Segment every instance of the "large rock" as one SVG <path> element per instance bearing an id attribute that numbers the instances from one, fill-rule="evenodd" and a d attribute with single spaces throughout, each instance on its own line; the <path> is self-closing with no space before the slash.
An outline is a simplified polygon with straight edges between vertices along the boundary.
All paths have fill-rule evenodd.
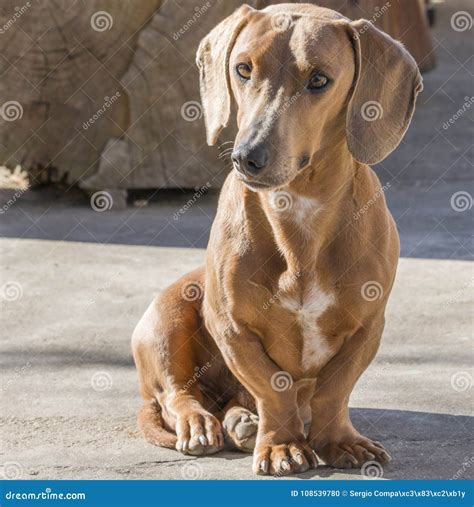
<path id="1" fill-rule="evenodd" d="M 77 183 L 84 189 L 123 188 L 194 187 L 212 181 L 213 186 L 219 185 L 227 174 L 228 157 L 219 157 L 219 149 L 206 146 L 195 61 L 195 53 L 199 42 L 208 31 L 243 2 L 239 0 L 207 0 L 198 5 L 192 0 L 131 0 L 118 2 L 114 0 L 57 0 L 53 5 L 48 0 L 28 1 L 19 8 L 17 0 L 3 0 L 0 16 L 0 163 L 12 167 L 21 164 L 29 173 L 32 184 L 47 182 Z M 378 0 L 320 0 L 319 4 L 335 8 L 352 18 L 366 17 L 396 37 L 401 37 L 418 60 L 429 66 L 433 64 L 430 39 L 421 1 L 401 0 L 392 6 L 389 2 L 377 8 Z M 234 131 L 230 128 L 222 135 L 221 144 L 233 138 Z M 265 0 L 248 0 L 255 7 L 262 7 L 273 2 Z"/>

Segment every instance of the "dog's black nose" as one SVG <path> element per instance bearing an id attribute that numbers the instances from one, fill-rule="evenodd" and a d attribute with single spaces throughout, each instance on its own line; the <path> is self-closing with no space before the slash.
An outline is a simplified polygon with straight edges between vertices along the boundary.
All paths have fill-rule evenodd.
<path id="1" fill-rule="evenodd" d="M 263 145 L 259 145 L 250 149 L 244 147 L 242 148 L 237 148 L 232 155 L 232 160 L 237 170 L 246 175 L 255 175 L 261 172 L 268 164 L 269 154 L 267 149 Z"/>

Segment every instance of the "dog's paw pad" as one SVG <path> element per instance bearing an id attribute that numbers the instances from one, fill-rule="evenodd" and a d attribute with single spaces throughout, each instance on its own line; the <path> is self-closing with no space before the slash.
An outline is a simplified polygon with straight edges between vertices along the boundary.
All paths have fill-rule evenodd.
<path id="1" fill-rule="evenodd" d="M 252 452 L 255 446 L 256 437 L 258 429 L 258 416 L 257 416 L 246 409 L 239 407 L 234 407 L 227 412 L 223 425 L 226 439 L 230 445 L 246 452 Z"/>

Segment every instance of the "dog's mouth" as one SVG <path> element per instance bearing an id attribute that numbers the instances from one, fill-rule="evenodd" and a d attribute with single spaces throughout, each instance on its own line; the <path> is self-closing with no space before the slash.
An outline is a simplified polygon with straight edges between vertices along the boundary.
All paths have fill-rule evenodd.
<path id="1" fill-rule="evenodd" d="M 249 188 L 252 190 L 263 190 L 272 188 L 272 185 L 265 183 L 253 180 L 248 179 L 244 176 L 237 174 L 237 179 L 243 183 Z"/>

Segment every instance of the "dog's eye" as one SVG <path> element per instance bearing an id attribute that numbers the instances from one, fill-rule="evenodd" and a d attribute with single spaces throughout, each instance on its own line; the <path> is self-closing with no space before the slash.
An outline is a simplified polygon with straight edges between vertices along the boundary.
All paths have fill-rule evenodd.
<path id="1" fill-rule="evenodd" d="M 249 80 L 251 76 L 251 70 L 252 72 L 251 66 L 245 63 L 239 63 L 236 67 L 236 71 L 239 77 L 244 80 Z"/>
<path id="2" fill-rule="evenodd" d="M 310 90 L 320 90 L 327 86 L 329 82 L 329 78 L 323 74 L 319 72 L 316 72 L 316 73 L 312 75 L 309 81 L 307 88 Z"/>

